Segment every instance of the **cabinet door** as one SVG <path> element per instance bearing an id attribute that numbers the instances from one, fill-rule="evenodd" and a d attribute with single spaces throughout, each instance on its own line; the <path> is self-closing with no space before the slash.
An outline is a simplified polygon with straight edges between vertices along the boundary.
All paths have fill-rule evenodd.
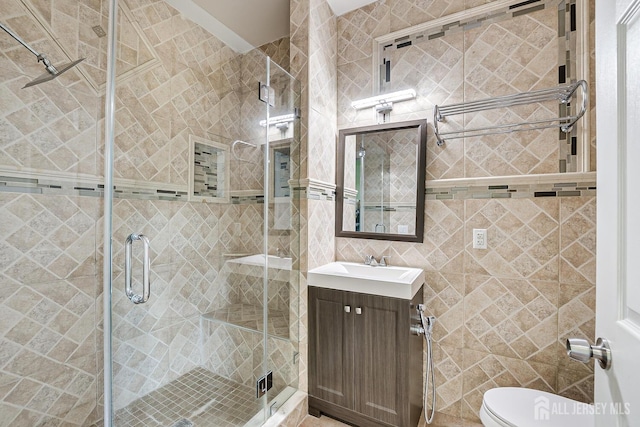
<path id="1" fill-rule="evenodd" d="M 354 379 L 356 389 L 355 400 L 355 410 L 374 419 L 396 426 L 405 426 L 409 423 L 407 411 L 408 405 L 408 337 L 410 333 L 409 308 L 409 301 L 370 295 L 358 295 L 355 311 L 362 313 L 355 316 L 354 334 L 355 344 Z M 420 376 L 420 371 L 413 374 Z"/>
<path id="2" fill-rule="evenodd" d="M 309 286 L 309 394 L 326 401 L 347 408 L 353 408 L 353 398 L 354 386 L 351 373 L 353 368 L 353 312 L 347 313 L 344 306 L 348 305 L 346 292 Z"/>

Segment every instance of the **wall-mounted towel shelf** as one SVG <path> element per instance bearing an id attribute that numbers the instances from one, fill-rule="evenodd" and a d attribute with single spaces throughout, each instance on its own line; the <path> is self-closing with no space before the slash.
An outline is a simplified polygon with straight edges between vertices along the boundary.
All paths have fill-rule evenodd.
<path id="1" fill-rule="evenodd" d="M 438 146 L 443 146 L 445 139 L 451 139 L 507 133 L 521 131 L 543 129 L 556 127 L 565 132 L 570 132 L 575 124 L 585 113 L 588 101 L 588 87 L 586 81 L 581 80 L 574 83 L 546 89 L 498 97 L 489 98 L 476 101 L 434 107 L 434 128 Z M 555 100 L 562 104 L 569 104 L 579 88 L 582 88 L 582 100 L 579 111 L 575 115 L 508 124 L 501 124 L 490 126 L 441 132 L 438 126 L 438 122 L 444 122 L 446 117 L 450 116 L 508 107 Z"/>

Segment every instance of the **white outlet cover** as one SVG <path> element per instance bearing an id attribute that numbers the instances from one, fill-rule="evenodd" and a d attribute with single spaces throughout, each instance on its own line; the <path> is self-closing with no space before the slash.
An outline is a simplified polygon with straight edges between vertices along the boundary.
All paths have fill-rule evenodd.
<path id="1" fill-rule="evenodd" d="M 487 249 L 487 229 L 473 229 L 472 236 L 472 245 L 474 249 Z"/>

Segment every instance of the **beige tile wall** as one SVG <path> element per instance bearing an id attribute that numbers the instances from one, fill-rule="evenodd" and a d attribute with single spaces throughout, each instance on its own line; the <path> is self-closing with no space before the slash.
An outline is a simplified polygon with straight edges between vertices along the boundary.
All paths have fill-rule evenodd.
<path id="1" fill-rule="evenodd" d="M 337 87 L 337 23 L 336 18 L 325 0 L 292 0 L 290 8 L 291 73 L 300 82 L 302 115 L 301 124 L 300 178 L 310 178 L 331 183 L 335 182 L 335 158 Z M 303 272 L 300 283 L 300 361 L 299 368 L 300 382 L 299 389 L 307 391 L 307 304 L 306 272 L 310 269 L 334 260 L 334 212 L 333 203 L 326 201 L 303 199 L 301 203 L 301 271 Z"/>
<path id="2" fill-rule="evenodd" d="M 253 387 L 257 378 L 263 375 L 263 367 L 262 362 L 264 347 L 262 333 L 239 328 L 226 323 L 203 321 L 203 339 L 202 350 L 205 357 L 202 364 L 213 372 L 230 379 L 240 384 Z M 267 341 L 268 353 L 268 369 L 273 371 L 274 390 L 275 394 L 279 393 L 287 386 L 297 387 L 297 371 L 292 362 L 293 345 L 291 341 L 270 336 Z"/>
<path id="3" fill-rule="evenodd" d="M 471 417 L 479 394 L 487 384 L 501 384 L 506 377 L 512 383 L 547 388 L 587 400 L 592 397 L 592 370 L 566 363 L 559 355 L 564 333 L 579 334 L 593 338 L 593 287 L 595 198 L 557 200 L 555 209 L 546 201 L 540 204 L 528 201 L 549 231 L 535 241 L 505 239 L 485 257 L 465 247 L 465 236 L 477 222 L 499 231 L 501 226 L 527 227 L 530 217 L 509 201 L 466 207 L 472 200 L 428 203 L 425 244 L 398 244 L 333 238 L 333 203 L 301 200 L 302 215 L 301 262 L 304 270 L 337 259 L 359 260 L 360 252 L 393 253 L 392 262 L 424 266 L 433 284 L 425 293 L 425 301 L 432 304 L 443 328 L 438 360 L 439 391 L 445 413 Z M 165 72 L 147 73 L 143 80 L 125 85 L 133 92 L 119 97 L 125 110 L 118 113 L 121 160 L 133 178 L 183 184 L 186 165 L 184 146 L 188 133 L 235 135 L 234 112 L 243 104 L 233 89 L 239 86 L 241 67 L 222 46 L 214 58 L 207 58 L 206 64 L 225 64 L 219 68 L 201 68 L 194 60 L 204 47 L 188 41 L 216 42 L 175 16 L 161 3 L 131 2 L 136 21 L 160 55 L 172 55 L 188 46 L 196 45 Z M 348 112 L 336 112 L 353 98 L 371 95 L 370 37 L 380 35 L 462 9 L 459 2 L 442 2 L 428 8 L 411 1 L 378 2 L 336 20 L 324 0 L 294 0 L 291 4 L 291 72 L 302 82 L 301 176 L 333 182 L 336 126 L 354 119 Z M 520 301 L 518 321 L 506 315 L 485 332 L 502 340 L 505 351 L 523 348 L 525 340 L 548 342 L 548 336 L 525 326 L 549 311 L 549 304 L 555 305 L 555 313 L 542 318 L 556 317 L 557 365 L 506 355 L 489 353 L 467 346 L 465 337 L 476 338 L 477 330 L 467 328 L 466 316 L 482 316 L 464 304 L 473 291 L 503 289 L 497 295 L 513 301 L 515 290 L 504 283 L 522 283 L 528 297 L 538 293 L 532 301 Z M 143 166 L 133 166 L 126 147 L 142 135 L 151 142 L 142 146 L 151 153 L 168 144 L 172 156 L 155 158 Z M 301 345 L 300 388 L 306 389 L 306 286 L 301 284 L 300 331 Z M 237 216 L 227 211 L 219 213 L 218 231 L 221 246 L 237 233 Z M 3 90 L 13 92 L 28 79 L 12 63 L 0 69 L 14 78 L 13 86 Z M 224 89 L 200 98 L 203 74 Z M 454 157 L 444 159 L 445 169 L 456 168 L 462 151 L 447 147 Z M 510 244 L 520 245 L 521 254 L 500 266 Z M 47 416 L 46 410 L 31 408 L 19 416 L 26 420 Z M 181 338 L 179 346 L 171 346 L 163 336 L 159 339 L 177 354 L 189 347 L 189 339 Z M 571 228 L 576 217 L 590 225 L 589 231 Z M 192 325 L 177 326 L 178 336 L 188 337 Z M 483 217 L 467 217 L 467 212 L 479 207 L 485 210 Z M 540 283 L 557 286 L 555 304 L 551 295 Z M 87 131 L 76 116 L 67 119 L 79 130 Z M 98 103 L 93 97 L 85 96 L 82 107 Z M 161 133 L 145 135 L 144 127 L 159 128 Z M 191 364 L 187 353 L 176 370 Z M 102 160 L 89 159 L 90 168 L 99 168 Z M 167 105 L 167 92 L 181 96 Z M 63 170 L 92 171 L 76 165 Z M 140 210 L 130 210 L 133 225 Z M 15 413 L 15 406 L 3 404 L 9 414 Z M 202 115 L 207 106 L 219 114 Z M 181 215 L 170 209 L 178 222 L 182 221 Z M 513 324 L 520 328 L 521 335 L 514 334 Z M 168 40 L 167 34 L 176 35 L 176 40 Z M 76 98 L 90 90 L 82 88 Z M 144 88 L 144 96 L 133 90 Z M 513 375 L 530 370 L 530 375 Z"/>
<path id="4" fill-rule="evenodd" d="M 426 271 L 425 303 L 428 313 L 439 318 L 434 331 L 439 412 L 477 420 L 483 391 L 496 386 L 525 386 L 554 392 L 586 402 L 593 400 L 593 366 L 568 362 L 564 350 L 564 340 L 571 335 L 593 339 L 595 312 L 595 247 L 595 197 L 569 197 L 556 199 L 472 200 L 428 200 L 425 212 L 425 242 L 420 244 L 336 238 L 336 259 L 360 263 L 360 253 L 391 254 L 391 264 L 419 267 Z M 470 236 L 472 228 L 487 228 L 489 250 L 471 249 Z M 564 257 L 562 248 L 570 248 Z"/>
<path id="5" fill-rule="evenodd" d="M 96 174 L 96 126 L 99 109 L 98 99 L 89 84 L 74 72 L 68 72 L 49 84 L 36 86 L 28 91 L 20 89 L 28 82 L 45 71 L 35 56 L 6 34 L 0 40 L 0 84 L 1 100 L 0 126 L 4 140 L 0 149 L 0 163 L 10 169 L 22 168 L 92 174 Z M 70 60 L 48 36 L 45 29 L 34 20 L 27 9 L 18 0 L 8 0 L 3 3 L 2 13 L 3 23 L 23 37 L 25 41 L 46 54 L 54 64 L 62 64 Z M 68 11 L 63 12 L 55 7 L 47 14 L 54 17 L 56 22 L 65 23 Z M 76 15 L 85 9 L 80 4 L 76 9 Z M 61 6 L 61 2 L 51 2 L 52 6 Z"/>
<path id="6" fill-rule="evenodd" d="M 102 215 L 99 199 L 77 197 L 35 196 L 24 194 L 0 193 L 1 254 L 0 299 L 2 315 L 0 330 L 0 376 L 2 384 L 0 411 L 3 420 L 17 426 L 30 426 L 64 421 L 70 425 L 85 425 L 102 416 L 97 411 L 98 389 L 101 385 L 97 354 L 101 337 L 97 328 L 101 315 L 97 271 L 95 243 L 99 232 L 94 220 Z"/>
<path id="7" fill-rule="evenodd" d="M 499 386 L 524 386 L 551 391 L 583 401 L 593 401 L 593 366 L 570 363 L 563 352 L 565 338 L 572 335 L 593 339 L 595 310 L 595 197 L 570 197 L 502 200 L 428 200 L 425 212 L 425 241 L 421 244 L 336 238 L 336 260 L 360 262 L 362 253 L 391 256 L 391 264 L 422 267 L 428 275 L 424 298 L 428 312 L 439 318 L 434 331 L 439 413 L 476 420 L 484 390 Z M 392 56 L 394 90 L 412 86 L 420 93 L 417 101 L 404 103 L 392 112 L 392 121 L 418 117 L 432 117 L 431 109 L 434 103 L 447 103 L 556 85 L 555 68 L 558 50 L 553 10 L 515 20 L 431 40 L 428 50 L 421 44 L 402 49 Z M 350 108 L 350 101 L 375 94 L 372 70 L 372 38 L 484 3 L 459 1 L 428 3 L 398 0 L 376 2 L 338 18 L 338 127 L 372 124 L 371 111 L 357 112 Z M 427 179 L 557 172 L 558 144 L 556 136 L 542 132 L 503 137 L 448 141 L 445 149 L 437 147 L 430 128 L 427 159 Z M 470 242 L 472 228 L 487 228 L 489 250 L 472 249 Z M 516 111 L 521 117 L 546 113 L 542 104 L 537 111 Z M 481 117 L 486 123 L 506 118 Z M 526 26 L 527 32 L 522 36 L 514 35 Z"/>
<path id="8" fill-rule="evenodd" d="M 260 46 L 259 49 L 263 51 L 267 55 L 277 64 L 283 68 L 287 73 L 290 69 L 290 38 L 286 36 L 274 41 L 270 43 Z"/>
<path id="9" fill-rule="evenodd" d="M 40 195 L 0 192 L 0 306 L 0 418 L 12 426 L 59 425 L 88 426 L 102 417 L 102 198 L 92 197 Z M 207 361 L 202 358 L 200 315 L 232 300 L 228 285 L 219 274 L 227 253 L 263 253 L 262 204 L 223 205 L 166 201 L 116 199 L 114 206 L 114 368 L 115 406 L 119 407 Z M 265 129 L 258 124 L 266 109 L 255 95 L 256 81 L 266 81 L 264 56 L 255 52 L 241 56 L 161 1 L 129 0 L 121 3 L 120 35 L 116 105 L 115 177 L 183 189 L 187 184 L 189 134 L 226 144 L 236 139 L 265 138 Z M 91 29 L 94 24 L 106 28 L 106 1 L 40 2 L 9 0 L 3 3 L 0 19 L 58 64 L 86 55 L 85 63 L 50 83 L 23 90 L 22 86 L 44 70 L 27 50 L 3 35 L 0 40 L 0 168 L 43 173 L 102 175 L 102 99 L 95 90 L 104 82 L 105 44 Z M 134 306 L 123 296 L 123 241 L 132 231 L 143 232 L 152 239 L 152 297 L 148 304 Z M 262 158 L 252 151 L 250 161 L 232 163 L 232 189 L 262 191 Z M 297 384 L 291 360 L 297 344 L 273 339 L 269 343 L 269 364 L 282 368 L 275 373 L 282 384 Z M 270 233 L 269 247 L 299 251 L 297 230 Z M 272 82 L 284 98 L 292 84 L 277 73 Z M 284 39 L 272 47 L 283 61 L 289 56 Z M 257 356 L 246 373 L 249 383 L 259 373 Z M 297 304 L 290 304 L 293 315 L 292 337 L 297 338 Z M 68 55 L 46 33 L 51 31 Z M 297 300 L 297 288 L 285 297 Z M 220 357 L 233 358 L 238 354 L 224 347 L 230 353 Z M 276 107 L 283 108 L 290 99 L 285 97 Z M 293 226 L 297 227 L 296 210 L 292 210 Z M 261 356 L 263 348 L 252 348 Z"/>
<path id="10" fill-rule="evenodd" d="M 413 87 L 417 93 L 417 100 L 397 103 L 391 114 L 391 122 L 415 118 L 427 118 L 432 122 L 434 106 L 540 89 L 557 85 L 558 41 L 556 26 L 557 10 L 548 8 L 540 11 L 458 33 L 454 32 L 432 40 L 417 42 L 410 46 L 385 52 L 385 58 L 391 62 L 391 81 L 384 84 L 384 93 Z M 555 130 L 521 132 L 505 135 L 460 139 L 447 139 L 446 147 L 437 147 L 431 127 L 429 129 L 427 179 L 532 174 L 559 172 L 560 157 L 558 135 Z M 338 125 L 342 128 L 375 123 L 375 114 L 369 109 L 356 111 L 350 105 L 352 101 L 378 93 L 378 83 L 373 72 L 373 51 L 362 47 L 373 46 L 374 37 L 382 35 L 381 27 L 393 26 L 395 13 L 404 14 L 408 3 L 399 1 L 388 4 L 379 2 L 339 17 L 339 34 Z M 557 115 L 557 105 L 540 103 L 508 110 L 502 109 L 445 118 L 439 125 L 442 132 L 460 129 L 464 125 L 469 128 L 547 118 Z M 370 36 L 356 29 L 361 21 L 373 28 Z M 448 14 L 448 9 L 439 10 L 430 5 L 425 10 Z M 414 17 L 425 16 L 410 8 Z M 464 2 L 451 2 L 459 6 Z"/>

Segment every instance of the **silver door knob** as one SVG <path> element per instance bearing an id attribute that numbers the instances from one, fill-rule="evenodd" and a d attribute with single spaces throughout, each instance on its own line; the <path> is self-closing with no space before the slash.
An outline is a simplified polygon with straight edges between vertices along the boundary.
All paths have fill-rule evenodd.
<path id="1" fill-rule="evenodd" d="M 572 359 L 584 363 L 588 363 L 592 357 L 598 361 L 600 367 L 606 370 L 610 369 L 612 358 L 611 351 L 607 340 L 602 338 L 597 338 L 596 345 L 590 345 L 588 341 L 584 339 L 574 338 L 570 338 L 566 340 L 566 345 L 567 355 Z"/>

